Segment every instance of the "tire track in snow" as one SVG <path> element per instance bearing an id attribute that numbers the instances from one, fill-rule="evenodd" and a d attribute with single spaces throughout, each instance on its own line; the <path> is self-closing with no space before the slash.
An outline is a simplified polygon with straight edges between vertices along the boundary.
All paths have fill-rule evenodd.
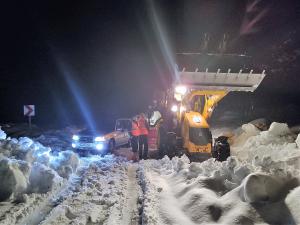
<path id="1" fill-rule="evenodd" d="M 75 187 L 81 182 L 81 178 L 74 174 L 69 178 L 69 180 L 56 190 L 50 194 L 47 198 L 37 205 L 33 211 L 25 217 L 18 221 L 17 224 L 22 225 L 36 225 L 40 224 L 57 205 L 61 199 L 62 198 L 68 194 L 66 193 L 72 193 Z"/>
<path id="2" fill-rule="evenodd" d="M 128 169 L 128 181 L 127 194 L 124 207 L 123 208 L 122 213 L 123 219 L 122 217 L 123 224 L 133 225 L 137 225 L 138 223 L 138 207 L 139 187 L 137 182 L 136 173 L 136 167 L 134 166 L 129 166 Z"/>
<path id="3" fill-rule="evenodd" d="M 125 185 L 126 185 L 126 190 L 124 194 L 124 198 L 120 201 L 121 210 L 117 209 L 119 208 L 114 208 L 106 224 L 110 224 L 131 225 L 138 225 L 139 223 L 139 204 L 138 206 L 139 197 L 141 194 L 141 189 L 138 183 L 137 178 L 137 166 L 133 164 L 129 164 L 127 168 L 127 178 L 128 178 Z M 119 218 L 120 219 L 116 220 L 116 215 L 119 214 Z"/>

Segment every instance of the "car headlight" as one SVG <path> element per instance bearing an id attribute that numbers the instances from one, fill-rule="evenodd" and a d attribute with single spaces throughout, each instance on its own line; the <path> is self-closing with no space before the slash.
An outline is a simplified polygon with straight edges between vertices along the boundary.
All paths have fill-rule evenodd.
<path id="1" fill-rule="evenodd" d="M 100 143 L 101 144 L 97 144 L 96 147 L 97 150 L 102 150 L 104 147 L 104 145 Z"/>
<path id="2" fill-rule="evenodd" d="M 97 137 L 94 139 L 96 142 L 100 142 L 105 141 L 105 137 L 101 136 Z"/>
<path id="3" fill-rule="evenodd" d="M 73 135 L 72 139 L 75 141 L 78 141 L 79 140 L 79 136 L 77 135 Z"/>

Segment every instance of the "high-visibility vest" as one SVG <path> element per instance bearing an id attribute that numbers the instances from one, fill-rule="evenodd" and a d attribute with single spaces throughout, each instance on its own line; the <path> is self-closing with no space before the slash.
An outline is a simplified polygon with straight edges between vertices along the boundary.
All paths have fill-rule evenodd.
<path id="1" fill-rule="evenodd" d="M 132 128 L 131 132 L 133 136 L 139 136 L 140 134 L 140 130 L 138 126 L 138 123 L 134 121 L 132 121 Z"/>
<path id="2" fill-rule="evenodd" d="M 148 135 L 149 132 L 146 124 L 146 119 L 145 121 L 144 117 L 140 117 L 137 122 L 138 122 L 138 126 L 140 131 L 140 135 Z"/>

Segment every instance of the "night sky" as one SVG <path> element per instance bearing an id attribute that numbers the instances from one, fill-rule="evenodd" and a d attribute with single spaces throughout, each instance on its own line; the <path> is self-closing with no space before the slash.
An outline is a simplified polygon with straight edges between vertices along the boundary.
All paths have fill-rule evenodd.
<path id="1" fill-rule="evenodd" d="M 252 56 L 256 70 L 266 69 L 268 75 L 259 89 L 251 97 L 249 94 L 231 95 L 220 105 L 219 114 L 221 109 L 236 108 L 232 102 L 240 101 L 245 102 L 249 101 L 258 107 L 271 107 L 269 111 L 274 111 L 276 107 L 281 108 L 285 105 L 290 107 L 296 120 L 300 107 L 300 72 L 299 57 L 300 53 L 299 30 L 299 0 L 277 1 L 212 0 L 202 1 L 198 0 L 176 1 L 167 0 L 157 1 L 143 0 L 127 1 L 123 0 L 115 1 L 67 1 L 45 0 L 43 1 L 22 1 L 1 3 L 1 16 L 0 103 L 0 122 L 24 122 L 22 108 L 24 104 L 35 104 L 37 113 L 33 122 L 41 126 L 64 126 L 72 124 L 84 124 L 88 118 L 100 126 L 109 126 L 116 117 L 128 117 L 145 110 L 156 92 L 168 88 L 172 77 L 168 56 L 175 57 L 175 52 L 200 52 L 203 33 L 209 33 L 211 39 L 208 51 L 214 52 L 224 32 L 229 38 L 226 53 L 242 53 Z M 278 120 L 285 120 L 280 116 Z"/>

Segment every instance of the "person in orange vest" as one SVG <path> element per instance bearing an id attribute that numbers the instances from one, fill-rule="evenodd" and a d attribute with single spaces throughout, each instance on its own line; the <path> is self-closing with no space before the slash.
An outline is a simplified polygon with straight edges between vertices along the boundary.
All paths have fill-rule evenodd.
<path id="1" fill-rule="evenodd" d="M 140 128 L 139 130 L 137 119 L 134 117 L 132 120 L 131 138 L 131 143 L 133 154 L 134 154 L 133 159 L 135 161 L 137 161 L 137 157 L 138 143 L 138 139 L 140 135 Z"/>
<path id="2" fill-rule="evenodd" d="M 148 155 L 148 140 L 149 128 L 148 123 L 146 119 L 144 114 L 142 112 L 139 116 L 137 121 L 139 130 L 140 131 L 139 140 L 139 148 L 138 146 L 139 152 L 139 159 L 147 159 Z"/>

